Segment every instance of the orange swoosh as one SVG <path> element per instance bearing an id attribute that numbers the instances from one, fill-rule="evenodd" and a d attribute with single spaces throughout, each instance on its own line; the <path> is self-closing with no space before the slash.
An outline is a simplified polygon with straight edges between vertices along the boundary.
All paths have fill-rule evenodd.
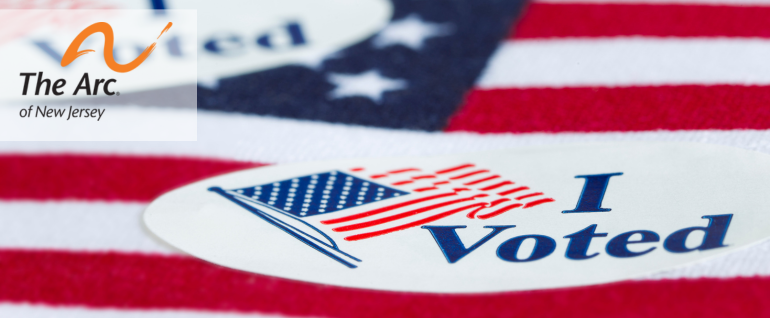
<path id="1" fill-rule="evenodd" d="M 156 46 L 155 42 L 149 46 L 134 60 L 126 64 L 120 64 L 115 61 L 113 55 L 114 35 L 111 26 L 105 22 L 98 22 L 89 26 L 80 33 L 72 42 L 64 54 L 61 61 L 61 66 L 64 67 L 68 65 L 77 58 L 95 50 L 86 50 L 78 51 L 80 46 L 84 40 L 94 33 L 101 33 L 105 36 L 104 54 L 105 62 L 109 68 L 116 72 L 125 73 L 131 71 L 143 63 L 146 58 L 150 55 Z M 170 21 L 160 34 L 157 39 L 173 25 Z"/>

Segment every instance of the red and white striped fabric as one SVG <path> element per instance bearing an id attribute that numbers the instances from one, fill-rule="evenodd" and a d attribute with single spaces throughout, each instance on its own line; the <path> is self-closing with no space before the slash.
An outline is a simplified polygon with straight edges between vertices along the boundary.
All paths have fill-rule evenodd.
<path id="1" fill-rule="evenodd" d="M 553 143 L 638 140 L 685 141 L 721 144 L 770 153 L 770 2 L 750 1 L 735 3 L 705 0 L 671 3 L 563 2 L 533 2 L 508 41 L 501 44 L 476 86 L 444 133 L 401 131 L 200 111 L 198 143 L 0 143 L 0 317 L 220 317 L 253 316 L 376 317 L 487 317 L 510 316 L 562 317 L 731 317 L 770 316 L 770 244 L 764 243 L 729 255 L 636 280 L 604 285 L 541 291 L 462 295 L 417 294 L 371 291 L 305 283 L 229 270 L 189 257 L 154 238 L 141 224 L 140 213 L 154 197 L 183 184 L 213 175 L 264 164 L 344 158 L 444 154 Z M 223 142 L 246 131 L 252 134 L 237 141 Z"/>
<path id="2" fill-rule="evenodd" d="M 449 129 L 490 133 L 640 131 L 659 130 L 766 129 L 770 114 L 768 88 L 770 81 L 770 42 L 769 7 L 716 3 L 643 4 L 629 3 L 576 3 L 560 2 L 534 2 L 508 40 L 499 47 L 464 107 L 452 120 Z"/>

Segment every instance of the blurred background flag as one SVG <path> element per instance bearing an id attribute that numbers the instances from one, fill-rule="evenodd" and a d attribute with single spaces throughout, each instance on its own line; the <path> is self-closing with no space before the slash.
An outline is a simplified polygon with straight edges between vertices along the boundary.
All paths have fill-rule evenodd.
<path id="1" fill-rule="evenodd" d="M 621 316 L 682 317 L 767 316 L 770 309 L 770 244 L 764 243 L 719 258 L 630 281 L 605 285 L 541 291 L 471 295 L 410 294 L 370 291 L 318 285 L 240 272 L 205 263 L 166 246 L 143 229 L 140 216 L 146 204 L 165 191 L 212 175 L 265 164 L 344 158 L 444 154 L 552 143 L 639 140 L 685 141 L 721 144 L 770 153 L 770 23 L 770 3 L 761 1 L 678 0 L 674 3 L 605 1 L 378 1 L 370 12 L 386 12 L 386 20 L 369 24 L 373 31 L 350 43 L 341 40 L 290 59 L 280 57 L 315 43 L 311 31 L 279 19 L 274 22 L 282 36 L 274 39 L 219 37 L 221 46 L 208 46 L 199 25 L 199 59 L 210 59 L 208 74 L 198 80 L 198 142 L 50 142 L 0 143 L 0 317 L 228 317 L 233 316 L 394 317 Z M 91 1 L 0 1 L 3 8 L 36 6 L 182 9 L 198 6 L 200 24 L 219 25 L 256 10 L 267 2 Z M 278 52 L 270 63 L 254 65 L 239 61 L 237 56 L 216 53 L 242 45 L 262 54 Z M 173 105 L 143 102 L 136 112 L 162 107 L 173 112 Z M 151 92 L 155 96 L 174 96 L 173 87 Z M 329 10 L 323 14 L 356 17 L 356 13 Z M 44 51 L 29 58 L 51 59 Z M 205 13 L 222 13 L 204 20 Z"/>

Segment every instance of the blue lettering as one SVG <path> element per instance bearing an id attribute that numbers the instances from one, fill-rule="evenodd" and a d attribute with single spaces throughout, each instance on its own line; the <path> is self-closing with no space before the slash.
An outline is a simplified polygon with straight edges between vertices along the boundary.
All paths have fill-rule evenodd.
<path id="1" fill-rule="evenodd" d="M 723 244 L 723 241 L 731 221 L 732 214 L 724 215 L 709 215 L 701 217 L 704 219 L 709 219 L 709 223 L 707 227 L 692 227 L 679 230 L 673 233 L 667 237 L 664 243 L 664 248 L 669 251 L 675 253 L 680 253 L 689 252 L 695 250 L 705 250 L 728 246 Z M 704 231 L 705 233 L 703 240 L 698 247 L 691 248 L 687 248 L 685 244 L 686 240 L 690 233 L 697 230 Z"/>
<path id="2" fill-rule="evenodd" d="M 298 46 L 306 44 L 307 42 L 301 27 L 297 22 L 292 22 L 285 25 L 285 30 L 289 37 L 292 46 Z M 261 36 L 256 39 L 256 44 L 265 48 L 273 49 L 277 48 L 273 40 L 274 35 L 273 31 L 270 31 Z"/>
<path id="3" fill-rule="evenodd" d="M 575 178 L 585 178 L 584 186 L 576 208 L 572 210 L 566 210 L 561 213 L 574 213 L 597 212 L 608 212 L 612 209 L 601 207 L 603 198 L 605 194 L 609 180 L 613 176 L 623 175 L 621 171 L 620 173 L 615 173 L 592 175 L 579 175 Z"/>
<path id="4" fill-rule="evenodd" d="M 595 253 L 591 255 L 586 255 L 591 242 L 592 238 L 597 237 L 606 237 L 608 233 L 595 233 L 595 230 L 598 224 L 593 224 L 584 229 L 569 235 L 564 236 L 564 238 L 569 238 L 570 240 L 565 256 L 570 259 L 577 260 L 589 259 L 598 255 L 600 253 Z"/>
<path id="5" fill-rule="evenodd" d="M 512 238 L 503 243 L 498 247 L 497 254 L 500 259 L 511 262 L 528 262 L 541 259 L 551 254 L 555 250 L 556 244 L 552 238 L 542 235 L 525 235 Z M 519 259 L 517 256 L 518 251 L 522 243 L 525 239 L 535 239 L 536 242 L 532 252 L 526 259 Z"/>
<path id="6" fill-rule="evenodd" d="M 631 231 L 620 234 L 610 240 L 606 247 L 606 252 L 610 255 L 615 257 L 624 258 L 640 256 L 649 253 L 657 247 L 653 247 L 641 252 L 633 252 L 627 249 L 629 244 L 647 243 L 652 242 L 658 242 L 660 239 L 658 234 L 651 231 L 640 230 L 636 231 Z M 636 241 L 629 241 L 631 236 L 638 233 L 642 236 L 640 240 Z"/>
<path id="7" fill-rule="evenodd" d="M 292 40 L 292 44 L 296 46 L 305 44 L 307 43 L 301 28 L 299 24 L 297 23 L 289 23 L 287 26 L 287 31 L 288 31 L 290 35 Z"/>
<path id="8" fill-rule="evenodd" d="M 175 37 L 171 37 L 167 42 L 170 56 L 174 56 L 179 57 L 183 56 L 180 44 L 180 40 L 177 36 L 173 36 Z"/>
<path id="9" fill-rule="evenodd" d="M 165 10 L 166 8 L 166 6 L 163 0 L 150 0 L 151 7 L 155 10 Z"/>
<path id="10" fill-rule="evenodd" d="M 506 229 L 515 227 L 515 225 L 510 225 L 506 226 L 486 226 L 483 228 L 490 228 L 494 230 L 467 249 L 458 236 L 455 230 L 459 228 L 466 228 L 466 226 L 422 226 L 421 228 L 429 230 L 441 250 L 449 263 L 454 263 L 467 255 Z"/>
<path id="11" fill-rule="evenodd" d="M 215 35 L 204 44 L 204 49 L 210 52 L 222 55 L 232 55 L 240 52 L 244 47 L 241 39 L 238 35 L 234 34 L 222 34 L 218 35 Z"/>
<path id="12" fill-rule="evenodd" d="M 36 46 L 58 63 L 60 63 L 62 59 L 62 54 L 61 54 L 52 48 L 48 42 L 42 41 L 35 41 L 32 43 Z"/>

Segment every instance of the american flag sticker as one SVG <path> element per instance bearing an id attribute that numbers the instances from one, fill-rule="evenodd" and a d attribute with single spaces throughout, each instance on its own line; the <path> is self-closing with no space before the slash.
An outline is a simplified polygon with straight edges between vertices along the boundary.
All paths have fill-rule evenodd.
<path id="1" fill-rule="evenodd" d="M 487 292 L 576 286 L 630 279 L 649 272 L 665 270 L 746 246 L 770 234 L 769 200 L 759 194 L 770 190 L 770 160 L 764 155 L 699 144 L 623 143 L 576 146 L 564 145 L 451 156 L 351 160 L 284 164 L 248 169 L 203 180 L 165 194 L 153 202 L 145 213 L 147 227 L 171 244 L 195 256 L 228 267 L 297 280 L 351 287 L 403 291 L 446 292 Z"/>

